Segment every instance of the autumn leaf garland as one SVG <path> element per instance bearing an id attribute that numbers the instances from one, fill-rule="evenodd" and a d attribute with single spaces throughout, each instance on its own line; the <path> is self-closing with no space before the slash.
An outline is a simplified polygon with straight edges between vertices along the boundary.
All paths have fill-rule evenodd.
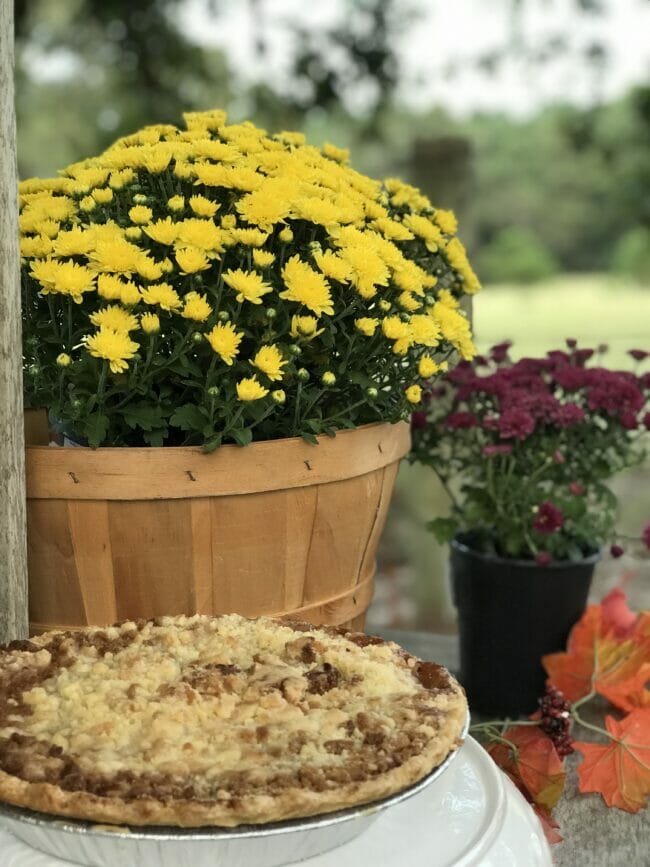
<path id="1" fill-rule="evenodd" d="M 600 738 L 601 742 L 573 741 L 569 748 L 582 754 L 582 759 L 577 768 L 579 792 L 600 794 L 607 805 L 634 813 L 644 808 L 650 791 L 650 612 L 633 613 L 628 607 L 624 592 L 616 587 L 597 605 L 589 606 L 570 634 L 566 651 L 545 656 L 542 661 L 549 678 L 548 689 L 570 701 L 567 724 L 577 723 Z M 528 720 L 483 722 L 473 725 L 469 731 L 483 741 L 489 754 L 533 806 L 540 819 L 549 842 L 560 842 L 562 838 L 551 813 L 563 792 L 566 776 L 564 764 L 551 737 L 543 729 L 538 711 Z M 599 697 L 607 700 L 623 717 L 606 716 L 604 728 L 582 718 L 582 707 Z"/>

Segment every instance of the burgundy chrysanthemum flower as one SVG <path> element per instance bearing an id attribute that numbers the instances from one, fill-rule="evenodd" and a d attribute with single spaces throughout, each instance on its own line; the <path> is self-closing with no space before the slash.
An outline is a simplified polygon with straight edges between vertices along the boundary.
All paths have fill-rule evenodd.
<path id="1" fill-rule="evenodd" d="M 624 553 L 624 549 L 618 544 L 615 543 L 610 546 L 610 554 L 613 558 L 617 559 L 621 557 Z"/>
<path id="2" fill-rule="evenodd" d="M 650 354 L 648 351 L 637 349 L 632 349 L 627 352 L 634 360 L 638 361 L 642 361 L 646 359 Z"/>
<path id="3" fill-rule="evenodd" d="M 641 538 L 646 548 L 650 551 L 650 522 L 644 528 L 642 532 Z"/>
<path id="4" fill-rule="evenodd" d="M 574 403 L 568 403 L 559 406 L 552 411 L 552 420 L 556 422 L 561 427 L 569 427 L 584 421 L 585 417 L 584 411 L 581 407 Z"/>
<path id="5" fill-rule="evenodd" d="M 486 457 L 490 457 L 498 455 L 506 455 L 512 453 L 512 446 L 509 444 L 494 444 L 484 446 L 483 453 Z"/>
<path id="6" fill-rule="evenodd" d="M 501 363 L 508 357 L 508 351 L 512 345 L 512 341 L 505 341 L 491 347 L 490 354 L 491 359 L 496 363 Z"/>
<path id="7" fill-rule="evenodd" d="M 412 430 L 420 430 L 426 427 L 427 423 L 426 414 L 420 411 L 412 412 L 411 419 L 411 426 Z"/>
<path id="8" fill-rule="evenodd" d="M 566 344 L 569 349 L 575 349 L 577 346 L 577 340 L 572 338 L 567 338 L 566 340 Z"/>
<path id="9" fill-rule="evenodd" d="M 540 551 L 535 557 L 535 562 L 540 566 L 545 566 L 549 565 L 552 560 L 552 556 L 550 552 L 544 551 Z"/>
<path id="10" fill-rule="evenodd" d="M 499 420 L 498 425 L 500 436 L 505 439 L 513 438 L 523 440 L 527 438 L 535 429 L 535 421 L 532 415 L 528 412 L 524 410 L 516 408 L 511 408 L 504 411 Z"/>
<path id="11" fill-rule="evenodd" d="M 580 482 L 572 481 L 568 486 L 569 492 L 574 496 L 580 496 L 584 494 L 585 490 L 584 486 Z"/>
<path id="12" fill-rule="evenodd" d="M 625 410 L 620 413 L 619 418 L 622 426 L 627 430 L 636 430 L 638 426 L 638 421 L 637 416 L 635 412 L 631 410 Z"/>
<path id="13" fill-rule="evenodd" d="M 543 501 L 540 505 L 535 519 L 532 526 L 535 531 L 544 534 L 549 534 L 561 529 L 564 523 L 564 517 L 562 511 L 550 501 Z"/>
<path id="14" fill-rule="evenodd" d="M 447 428 L 456 429 L 469 429 L 478 426 L 478 419 L 473 413 L 467 412 L 456 412 L 448 414 L 446 421 Z"/>

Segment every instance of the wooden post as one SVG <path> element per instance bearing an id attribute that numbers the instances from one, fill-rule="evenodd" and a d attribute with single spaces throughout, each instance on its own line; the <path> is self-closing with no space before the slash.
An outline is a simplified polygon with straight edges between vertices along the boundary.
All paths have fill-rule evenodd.
<path id="1" fill-rule="evenodd" d="M 19 277 L 17 182 L 13 65 L 14 56 L 13 33 L 13 0 L 0 0 L 0 529 L 0 643 L 26 636 L 28 628 L 25 511 L 24 448 L 22 381 L 21 309 Z"/>

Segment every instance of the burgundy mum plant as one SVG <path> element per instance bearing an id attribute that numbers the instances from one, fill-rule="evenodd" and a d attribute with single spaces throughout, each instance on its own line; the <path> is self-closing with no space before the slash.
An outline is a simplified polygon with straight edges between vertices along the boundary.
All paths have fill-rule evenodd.
<path id="1" fill-rule="evenodd" d="M 431 522 L 430 527 L 442 542 L 461 532 L 475 549 L 510 558 L 535 559 L 543 565 L 555 560 L 575 560 L 594 552 L 613 536 L 618 502 L 605 483 L 616 473 L 644 460 L 650 424 L 650 372 L 614 371 L 600 365 L 605 346 L 596 351 L 577 347 L 575 341 L 567 341 L 568 351 L 552 351 L 542 358 L 509 359 L 509 342 L 493 346 L 488 358 L 480 356 L 430 383 L 423 412 L 413 414 L 413 458 L 434 468 L 451 497 L 452 515 Z M 641 350 L 631 350 L 632 356 L 641 366 L 650 355 Z M 623 552 L 616 542 L 612 554 Z"/>

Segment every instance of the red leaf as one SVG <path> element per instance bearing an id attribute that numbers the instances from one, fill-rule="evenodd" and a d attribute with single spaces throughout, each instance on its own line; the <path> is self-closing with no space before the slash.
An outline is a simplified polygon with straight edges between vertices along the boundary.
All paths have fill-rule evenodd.
<path id="1" fill-rule="evenodd" d="M 608 806 L 615 806 L 629 812 L 637 812 L 645 806 L 646 797 L 650 792 L 650 708 L 635 710 L 619 722 L 610 716 L 606 717 L 606 727 L 612 738 L 609 744 L 604 745 L 580 742 L 575 742 L 574 747 L 584 754 L 584 759 L 578 768 L 580 792 L 599 792 Z"/>
<path id="2" fill-rule="evenodd" d="M 613 632 L 617 638 L 627 638 L 634 632 L 639 615 L 629 609 L 625 592 L 619 587 L 615 587 L 601 600 L 602 623 L 606 632 Z"/>
<path id="3" fill-rule="evenodd" d="M 536 804 L 533 804 L 533 808 L 539 819 L 546 838 L 550 845 L 556 844 L 562 842 L 563 838 L 559 832 L 560 825 L 553 817 L 550 812 Z"/>
<path id="4" fill-rule="evenodd" d="M 504 744 L 497 742 L 490 745 L 488 751 L 495 761 L 508 775 L 529 800 L 550 811 L 560 798 L 564 787 L 565 773 L 562 761 L 559 757 L 551 740 L 536 726 L 511 726 L 501 737 L 513 744 L 514 750 Z"/>

